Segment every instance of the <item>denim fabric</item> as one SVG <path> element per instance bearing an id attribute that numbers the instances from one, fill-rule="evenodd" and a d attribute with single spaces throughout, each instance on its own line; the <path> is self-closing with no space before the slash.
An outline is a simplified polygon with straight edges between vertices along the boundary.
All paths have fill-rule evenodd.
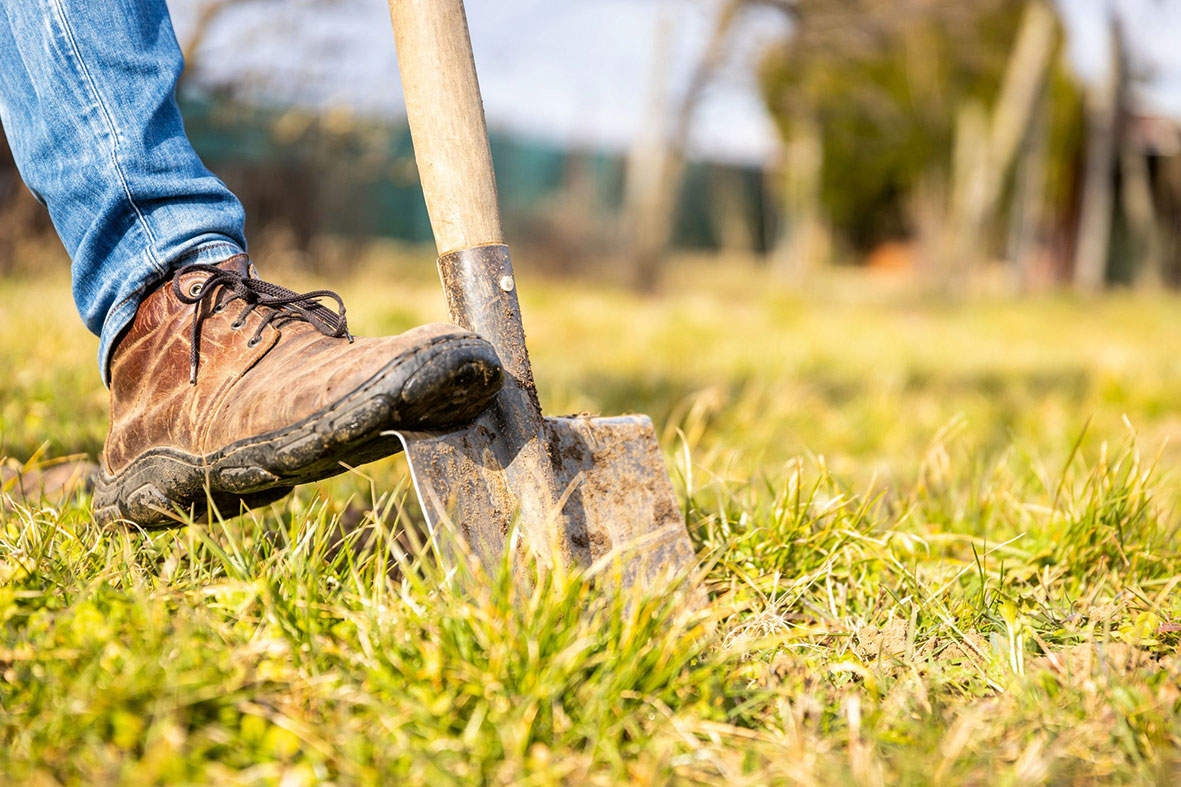
<path id="1" fill-rule="evenodd" d="M 237 198 L 204 167 L 187 139 L 173 93 L 184 63 L 164 0 L 4 0 L 0 5 L 0 115 L 22 178 L 37 198 L 47 205 L 56 229 L 71 258 L 73 296 L 86 326 L 100 337 L 99 362 L 104 382 L 108 382 L 108 359 L 120 332 L 130 323 L 142 298 L 180 264 L 219 261 L 245 248 L 243 208 Z"/>

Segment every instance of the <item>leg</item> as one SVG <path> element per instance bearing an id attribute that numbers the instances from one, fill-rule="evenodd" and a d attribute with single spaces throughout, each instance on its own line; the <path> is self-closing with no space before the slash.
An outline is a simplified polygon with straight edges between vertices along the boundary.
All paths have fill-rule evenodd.
<path id="1" fill-rule="evenodd" d="M 183 64 L 164 0 L 23 0 L 0 4 L 0 111 L 21 176 L 37 197 L 47 205 L 56 228 L 72 260 L 73 295 L 84 322 L 100 339 L 100 369 L 108 383 L 109 361 L 117 338 L 132 320 L 142 299 L 181 263 L 222 260 L 244 249 L 244 214 L 238 199 L 203 166 L 187 139 L 174 98 L 174 89 Z"/>
<path id="2" fill-rule="evenodd" d="M 111 390 L 111 421 L 95 495 L 96 516 L 149 526 L 183 522 L 214 504 L 224 516 L 275 500 L 295 486 L 398 451 L 389 429 L 432 430 L 469 422 L 487 406 L 501 385 L 501 366 L 489 343 L 453 325 L 425 326 L 392 338 L 352 339 L 337 295 L 324 291 L 300 295 L 257 278 L 244 253 L 242 205 L 199 161 L 185 136 L 173 95 L 182 64 L 164 0 L 24 0 L 0 4 L 0 108 L 23 178 L 46 204 L 73 262 L 73 290 L 82 318 L 100 338 L 100 363 Z M 336 298 L 338 312 L 320 303 L 323 298 Z"/>

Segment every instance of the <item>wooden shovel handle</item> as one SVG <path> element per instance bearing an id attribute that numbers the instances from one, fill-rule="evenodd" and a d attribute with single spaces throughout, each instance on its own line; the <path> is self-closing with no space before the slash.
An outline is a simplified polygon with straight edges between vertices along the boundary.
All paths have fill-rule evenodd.
<path id="1" fill-rule="evenodd" d="M 389 0 L 406 106 L 420 176 L 439 255 L 485 244 L 504 242 L 483 106 L 476 74 L 467 23 L 462 0 Z"/>

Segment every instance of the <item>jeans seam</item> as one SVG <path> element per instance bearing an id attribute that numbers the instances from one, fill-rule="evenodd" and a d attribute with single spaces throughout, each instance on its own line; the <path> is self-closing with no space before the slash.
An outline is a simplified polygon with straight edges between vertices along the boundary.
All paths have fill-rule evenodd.
<path id="1" fill-rule="evenodd" d="M 111 157 L 114 169 L 127 200 L 138 220 L 138 224 L 148 239 L 147 253 L 149 260 L 158 273 L 165 274 L 169 271 L 157 257 L 155 249 L 156 240 L 148 222 L 132 194 L 120 161 L 120 148 L 117 128 L 103 99 L 83 58 L 70 24 L 60 0 L 50 0 L 54 8 L 70 50 L 99 110 L 105 122 L 111 141 Z"/>
<path id="2" fill-rule="evenodd" d="M 148 286 L 146 283 L 136 288 L 136 290 L 130 294 L 116 305 L 112 307 L 109 313 L 115 313 L 127 304 L 134 299 L 139 297 L 144 292 L 145 292 Z"/>
<path id="3" fill-rule="evenodd" d="M 205 245 L 201 245 L 180 255 L 173 260 L 170 267 L 173 268 L 179 267 L 182 262 L 192 257 L 200 255 L 210 250 L 221 248 L 229 248 L 237 250 L 240 253 L 244 253 L 238 244 L 226 241 L 219 241 Z"/>

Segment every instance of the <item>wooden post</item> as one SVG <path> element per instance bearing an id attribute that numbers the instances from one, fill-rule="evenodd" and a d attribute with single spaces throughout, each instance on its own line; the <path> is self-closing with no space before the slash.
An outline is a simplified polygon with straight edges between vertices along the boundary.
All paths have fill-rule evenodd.
<path id="1" fill-rule="evenodd" d="M 1157 215 L 1145 151 L 1134 148 L 1125 137 L 1120 146 L 1121 194 L 1121 203 L 1135 239 L 1136 265 L 1134 274 L 1136 283 L 1141 286 L 1152 288 L 1162 286 L 1164 278 L 1162 234 Z"/>
<path id="2" fill-rule="evenodd" d="M 1047 214 L 1046 205 L 1046 184 L 1050 142 L 1048 86 L 1043 86 L 1033 121 L 1023 142 L 1017 165 L 1015 191 L 1011 211 L 1008 253 L 1011 285 L 1015 291 L 1025 291 L 1034 283 L 1034 264 L 1043 250 Z"/>
<path id="3" fill-rule="evenodd" d="M 996 211 L 1010 170 L 1036 116 L 1038 101 L 1047 80 L 1056 38 L 1056 15 L 1043 2 L 1032 2 L 1027 6 L 994 109 L 989 117 L 981 105 L 974 103 L 964 105 L 957 120 L 950 216 L 941 249 L 940 269 L 946 286 L 961 287 L 964 276 L 973 270 L 986 252 L 983 232 Z"/>
<path id="4" fill-rule="evenodd" d="M 1077 289 L 1093 292 L 1102 289 L 1106 283 L 1114 197 L 1114 167 L 1123 77 L 1122 33 L 1116 21 L 1112 19 L 1109 37 L 1109 60 L 1107 76 L 1099 86 L 1088 88 L 1086 95 L 1087 143 L 1085 178 L 1078 238 L 1074 268 L 1074 282 Z"/>

